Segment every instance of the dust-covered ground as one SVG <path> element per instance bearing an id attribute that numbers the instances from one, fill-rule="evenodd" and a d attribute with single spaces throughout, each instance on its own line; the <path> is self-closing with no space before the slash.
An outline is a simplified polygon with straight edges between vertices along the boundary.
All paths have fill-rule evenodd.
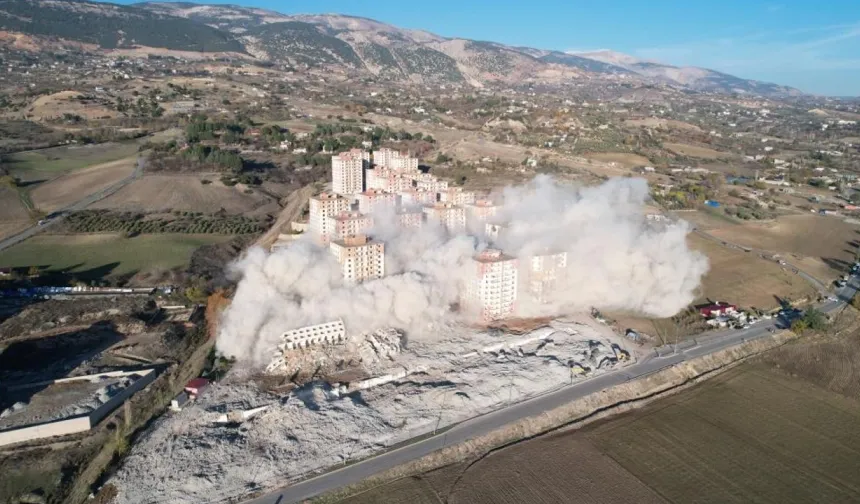
<path id="1" fill-rule="evenodd" d="M 162 417 L 139 441 L 110 483 L 118 489 L 117 503 L 201 503 L 218 502 L 293 481 L 347 461 L 362 458 L 419 435 L 565 385 L 584 376 L 571 373 L 574 362 L 594 375 L 621 364 L 612 345 L 627 345 L 618 336 L 586 316 L 577 316 L 522 335 L 481 332 L 462 327 L 441 327 L 436 342 L 407 342 L 399 353 L 393 345 L 375 345 L 375 351 L 360 339 L 349 344 L 366 376 L 399 375 L 388 383 L 366 389 L 361 381 L 350 382 L 348 386 L 314 380 L 288 393 L 267 392 L 239 370 L 204 392 L 195 403 L 179 412 Z M 216 423 L 225 413 L 269 405 L 269 409 L 239 425 Z M 339 358 L 334 351 L 321 359 Z"/>

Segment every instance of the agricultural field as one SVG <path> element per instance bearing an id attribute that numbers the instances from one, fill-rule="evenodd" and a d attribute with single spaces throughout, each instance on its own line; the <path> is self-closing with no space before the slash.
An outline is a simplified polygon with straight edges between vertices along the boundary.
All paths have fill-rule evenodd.
<path id="1" fill-rule="evenodd" d="M 709 159 L 730 158 L 735 157 L 735 154 L 717 151 L 709 148 L 686 144 L 678 143 L 663 143 L 664 148 L 669 150 L 677 154 L 687 156 L 705 159 Z"/>
<path id="2" fill-rule="evenodd" d="M 30 115 L 42 120 L 59 118 L 68 113 L 90 119 L 111 118 L 117 116 L 117 112 L 94 101 L 87 101 L 82 93 L 68 90 L 38 97 L 32 102 L 28 111 Z"/>
<path id="3" fill-rule="evenodd" d="M 201 246 L 231 240 L 231 235 L 205 235 L 171 234 L 141 235 L 129 239 L 114 233 L 100 233 L 77 235 L 39 235 L 0 252 L 0 267 L 27 267 L 35 265 L 48 272 L 60 270 L 88 279 L 99 279 L 124 276 L 143 271 L 164 270 L 186 265 L 195 249 Z"/>
<path id="4" fill-rule="evenodd" d="M 649 159 L 640 155 L 629 153 L 590 153 L 586 155 L 589 159 L 593 159 L 602 162 L 611 163 L 615 163 L 626 168 L 631 168 L 650 165 L 651 163 Z"/>
<path id="5" fill-rule="evenodd" d="M 15 153 L 4 156 L 5 164 L 11 174 L 25 181 L 46 180 L 70 171 L 77 170 L 88 166 L 105 163 L 133 156 L 138 150 L 139 146 L 137 142 L 109 142 L 101 144 L 85 145 L 72 145 Z"/>
<path id="6" fill-rule="evenodd" d="M 0 238 L 13 234 L 24 229 L 33 223 L 29 214 L 22 203 L 18 192 L 3 186 L 0 190 Z"/>
<path id="7" fill-rule="evenodd" d="M 701 128 L 695 125 L 686 122 L 670 119 L 651 117 L 650 118 L 636 119 L 629 119 L 624 121 L 624 126 L 637 127 L 660 128 L 674 129 L 697 132 L 702 132 Z"/>
<path id="8" fill-rule="evenodd" d="M 244 186 L 228 187 L 219 181 L 220 174 L 178 175 L 147 175 L 129 184 L 107 198 L 93 204 L 89 208 L 152 212 L 176 210 L 210 213 L 219 211 L 222 207 L 226 212 L 233 214 L 251 212 L 264 206 L 277 208 L 269 197 L 253 189 L 250 194 L 246 194 Z"/>
<path id="9" fill-rule="evenodd" d="M 833 217 L 807 214 L 778 217 L 775 221 L 760 223 L 752 222 L 741 225 L 716 227 L 708 231 L 711 235 L 726 241 L 765 250 L 770 252 L 792 256 L 792 261 L 798 259 L 798 266 L 803 267 L 804 271 L 821 280 L 828 281 L 837 277 L 852 264 L 860 238 L 860 226 L 853 225 Z"/>
<path id="10" fill-rule="evenodd" d="M 846 368 L 843 363 L 860 356 L 860 333 L 840 337 L 826 336 L 792 342 L 696 386 L 643 407 L 573 430 L 566 430 L 507 447 L 476 460 L 451 465 L 410 478 L 405 478 L 340 501 L 344 504 L 380 502 L 499 503 L 557 503 L 578 502 L 601 503 L 759 503 L 763 504 L 859 502 L 860 494 L 860 402 L 860 377 L 854 364 Z"/>
<path id="11" fill-rule="evenodd" d="M 110 186 L 130 176 L 135 170 L 137 163 L 137 155 L 115 161 L 96 165 L 74 171 L 39 185 L 32 190 L 30 194 L 35 207 L 44 212 L 48 213 L 62 209 L 86 197 Z"/>
<path id="12" fill-rule="evenodd" d="M 778 306 L 777 298 L 797 299 L 815 294 L 816 290 L 804 279 L 789 269 L 785 269 L 775 262 L 763 259 L 754 253 L 725 247 L 718 243 L 695 235 L 689 235 L 688 242 L 691 247 L 705 254 L 710 261 L 710 269 L 703 279 L 698 300 L 703 302 L 708 299 L 728 301 L 744 307 L 753 307 L 761 309 L 772 309 Z"/>

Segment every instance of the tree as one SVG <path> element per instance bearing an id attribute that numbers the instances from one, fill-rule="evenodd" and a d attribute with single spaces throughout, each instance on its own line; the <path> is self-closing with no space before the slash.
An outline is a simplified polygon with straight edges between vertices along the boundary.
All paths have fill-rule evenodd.
<path id="1" fill-rule="evenodd" d="M 805 313 L 802 319 L 799 319 L 806 327 L 815 331 L 820 331 L 826 329 L 828 324 L 828 321 L 824 313 L 815 308 L 809 308 Z"/>
<path id="2" fill-rule="evenodd" d="M 791 325 L 791 329 L 794 333 L 798 334 L 802 334 L 804 332 L 808 329 L 808 325 L 806 323 L 803 319 L 798 319 L 793 321 Z"/>

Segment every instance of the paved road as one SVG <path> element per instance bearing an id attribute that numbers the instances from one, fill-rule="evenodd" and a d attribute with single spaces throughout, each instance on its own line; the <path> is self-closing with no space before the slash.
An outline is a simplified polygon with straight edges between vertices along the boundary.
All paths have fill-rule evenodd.
<path id="1" fill-rule="evenodd" d="M 457 424 L 445 432 L 426 438 L 417 440 L 405 446 L 275 491 L 264 496 L 248 501 L 254 504 L 283 504 L 304 500 L 338 488 L 357 483 L 373 475 L 419 458 L 446 447 L 455 445 L 486 434 L 503 426 L 556 408 L 608 388 L 679 363 L 723 350 L 732 346 L 769 335 L 771 328 L 784 322 L 773 319 L 759 321 L 747 329 L 737 330 L 732 329 L 715 332 L 681 344 L 677 348 L 667 347 L 655 349 L 655 355 L 638 361 L 634 364 L 554 391 Z M 819 307 L 823 312 L 831 312 L 844 306 L 860 288 L 860 279 L 852 277 L 848 285 L 836 293 L 837 300 L 823 302 Z"/>
<path id="2" fill-rule="evenodd" d="M 137 165 L 134 171 L 130 176 L 123 179 L 110 186 L 91 194 L 80 200 L 60 210 L 53 212 L 58 215 L 42 225 L 34 225 L 16 234 L 6 238 L 0 241 L 0 251 L 23 241 L 55 225 L 63 219 L 63 216 L 71 212 L 81 210 L 96 202 L 113 194 L 128 184 L 142 176 L 143 172 L 143 163 L 139 157 Z"/>

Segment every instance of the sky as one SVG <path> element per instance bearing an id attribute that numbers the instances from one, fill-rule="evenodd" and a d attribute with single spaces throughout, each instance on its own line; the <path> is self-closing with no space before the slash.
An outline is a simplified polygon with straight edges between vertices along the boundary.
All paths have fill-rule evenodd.
<path id="1" fill-rule="evenodd" d="M 663 0 L 537 0 L 436 0 L 423 2 L 395 0 L 214 0 L 204 3 L 229 3 L 265 8 L 288 14 L 303 13 L 338 13 L 367 17 L 405 28 L 422 29 L 448 37 L 459 37 L 547 49 L 580 51 L 608 49 L 669 64 L 705 67 L 742 77 L 792 86 L 810 93 L 840 96 L 860 96 L 860 0 L 721 0 L 717 1 Z"/>

